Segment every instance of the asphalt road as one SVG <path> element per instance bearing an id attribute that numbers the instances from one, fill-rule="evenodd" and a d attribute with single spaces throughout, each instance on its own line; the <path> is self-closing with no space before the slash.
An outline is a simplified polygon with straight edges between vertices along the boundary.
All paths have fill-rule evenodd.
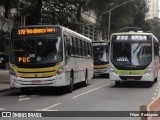
<path id="1" fill-rule="evenodd" d="M 158 82 L 152 85 L 148 83 L 141 82 L 123 83 L 121 86 L 117 87 L 113 84 L 115 83 L 111 81 L 107 78 L 98 78 L 98 77 L 89 81 L 89 85 L 86 87 L 82 87 L 81 84 L 76 85 L 74 91 L 71 93 L 67 93 L 65 92 L 65 88 L 51 88 L 35 89 L 29 94 L 22 94 L 19 89 L 15 89 L 6 91 L 0 93 L 0 111 L 119 111 L 133 111 L 138 111 L 140 110 L 139 106 L 149 104 L 152 100 L 156 98 L 159 92 L 160 87 L 160 83 Z M 140 120 L 140 118 L 128 117 L 92 117 L 92 115 L 89 117 L 46 117 L 45 120 L 89 120 L 125 120 Z M 39 118 L 32 118 L 37 120 L 41 119 Z M 89 112 L 88 113 L 86 112 L 86 114 L 94 114 Z M 45 118 L 40 118 L 43 120 Z M 22 119 L 26 119 L 28 118 L 24 118 Z M 73 114 L 75 113 L 70 113 Z"/>

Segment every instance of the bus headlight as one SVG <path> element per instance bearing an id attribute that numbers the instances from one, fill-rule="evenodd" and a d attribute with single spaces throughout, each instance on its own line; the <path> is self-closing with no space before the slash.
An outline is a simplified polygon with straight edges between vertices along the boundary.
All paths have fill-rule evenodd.
<path id="1" fill-rule="evenodd" d="M 63 73 L 63 68 L 59 68 L 57 72 L 57 75 L 59 75 Z"/>
<path id="2" fill-rule="evenodd" d="M 15 72 L 11 67 L 10 69 L 10 75 L 17 77 L 16 73 Z"/>
<path id="3" fill-rule="evenodd" d="M 154 67 L 150 68 L 149 68 L 146 73 L 149 74 L 152 72 L 153 68 Z"/>
<path id="4" fill-rule="evenodd" d="M 110 71 L 111 73 L 115 73 L 115 70 L 111 67 L 110 66 Z"/>

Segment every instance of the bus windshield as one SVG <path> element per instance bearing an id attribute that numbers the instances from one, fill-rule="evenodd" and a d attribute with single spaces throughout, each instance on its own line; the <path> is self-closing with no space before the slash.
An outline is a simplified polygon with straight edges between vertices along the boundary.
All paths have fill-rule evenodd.
<path id="1" fill-rule="evenodd" d="M 112 63 L 116 65 L 125 67 L 126 66 L 130 67 L 137 66 L 144 66 L 150 64 L 152 60 L 152 52 L 151 52 L 152 50 L 151 43 L 147 42 L 149 43 L 140 43 L 136 42 L 128 43 L 130 42 L 126 43 L 122 42 L 122 43 L 113 42 L 112 44 L 111 61 Z"/>
<path id="2" fill-rule="evenodd" d="M 109 52 L 108 47 L 108 45 L 94 45 L 93 43 L 93 47 L 94 61 L 96 63 L 107 63 L 109 60 L 109 55 L 107 54 L 109 54 L 108 50 Z"/>
<path id="3" fill-rule="evenodd" d="M 62 61 L 63 52 L 62 45 L 62 41 L 60 37 L 37 37 L 39 38 L 32 37 L 29 37 L 25 38 L 13 38 L 11 45 L 11 56 L 13 59 L 11 60 L 13 64 L 14 63 L 35 63 L 39 64 L 48 63 L 52 63 Z"/>

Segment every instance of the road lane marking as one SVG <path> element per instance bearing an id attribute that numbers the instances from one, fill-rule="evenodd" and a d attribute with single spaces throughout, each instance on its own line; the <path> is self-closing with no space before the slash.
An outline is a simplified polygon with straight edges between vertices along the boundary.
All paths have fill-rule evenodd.
<path id="1" fill-rule="evenodd" d="M 56 104 L 55 104 L 46 108 L 40 110 L 45 111 L 46 111 L 51 108 L 55 107 L 61 104 L 62 103 L 58 103 Z"/>
<path id="2" fill-rule="evenodd" d="M 78 97 L 86 94 L 99 89 L 105 86 L 107 86 L 112 83 L 107 83 L 109 84 L 105 84 L 96 88 L 90 90 L 80 94 L 72 97 L 74 99 Z"/>
<path id="3" fill-rule="evenodd" d="M 54 110 L 51 109 L 47 110 L 41 110 L 44 111 L 60 111 L 58 110 Z"/>
<path id="4" fill-rule="evenodd" d="M 53 109 L 47 110 L 39 109 L 35 111 L 60 111 L 58 110 L 51 110 Z"/>
<path id="5" fill-rule="evenodd" d="M 28 95 L 21 95 L 18 97 L 23 98 L 21 97 L 26 97 Z"/>
<path id="6" fill-rule="evenodd" d="M 55 110 L 51 109 L 51 108 L 55 107 L 62 104 L 63 103 L 58 103 L 56 104 L 55 104 L 51 106 L 47 107 L 43 109 L 38 109 L 35 111 L 59 111 L 57 110 L 53 109 Z M 91 92 L 101 88 L 110 84 L 112 83 L 107 83 L 109 84 L 105 84 L 96 88 L 90 90 L 86 92 L 80 94 L 73 97 L 71 98 L 76 98 L 80 96 Z"/>
<path id="7" fill-rule="evenodd" d="M 32 98 L 21 98 L 17 101 L 23 101 L 31 99 Z"/>
<path id="8" fill-rule="evenodd" d="M 34 98 L 40 96 L 38 95 L 32 95 L 30 96 Z"/>
<path id="9" fill-rule="evenodd" d="M 0 111 L 2 111 L 6 109 L 7 108 L 0 108 Z"/>

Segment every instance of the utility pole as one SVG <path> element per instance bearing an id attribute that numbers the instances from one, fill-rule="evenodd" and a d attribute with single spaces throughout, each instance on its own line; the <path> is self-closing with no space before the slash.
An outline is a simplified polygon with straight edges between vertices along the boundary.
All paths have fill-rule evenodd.
<path id="1" fill-rule="evenodd" d="M 116 6 L 109 10 L 104 13 L 104 14 L 109 13 L 108 20 L 108 42 L 110 39 L 110 31 L 111 17 L 111 11 L 116 9 L 122 6 L 123 5 L 128 4 L 126 3 L 130 2 L 134 0 L 130 0 L 126 1 Z"/>

